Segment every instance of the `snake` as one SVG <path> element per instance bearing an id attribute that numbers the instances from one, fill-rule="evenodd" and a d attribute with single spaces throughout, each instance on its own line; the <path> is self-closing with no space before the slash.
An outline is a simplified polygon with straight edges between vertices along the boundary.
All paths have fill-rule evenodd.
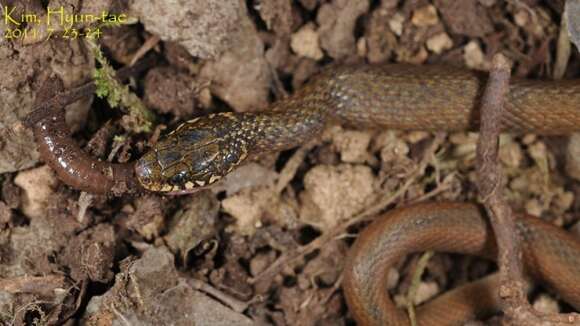
<path id="1" fill-rule="evenodd" d="M 435 131 L 454 131 L 477 130 L 479 126 L 479 106 L 488 74 L 460 68 L 433 65 L 421 66 L 396 64 L 376 65 L 334 65 L 327 67 L 291 95 L 272 104 L 269 109 L 261 112 L 227 112 L 211 114 L 184 122 L 160 140 L 135 163 L 115 164 L 97 161 L 81 151 L 66 132 L 62 117 L 55 114 L 35 124 L 33 129 L 42 157 L 65 183 L 82 190 L 97 193 L 107 193 L 118 184 L 151 192 L 166 194 L 186 194 L 210 187 L 255 155 L 297 147 L 320 135 L 327 125 L 335 123 L 358 127 Z M 487 245 L 494 242 L 484 219 L 473 206 L 436 204 L 391 213 L 396 217 L 381 218 L 358 238 L 345 269 L 344 292 L 353 316 L 363 325 L 391 325 L 406 324 L 406 319 L 395 308 L 382 287 L 384 268 L 393 262 L 393 255 L 431 248 L 491 256 Z M 564 135 L 580 130 L 580 80 L 545 81 L 514 78 L 510 83 L 500 124 L 503 132 L 548 135 Z M 561 296 L 576 308 L 580 308 L 580 272 L 580 250 L 578 240 L 536 218 L 523 217 L 518 223 L 525 249 L 525 262 L 531 272 L 538 271 L 538 278 L 555 288 Z M 468 305 L 465 296 L 458 295 L 420 315 L 420 321 L 432 319 L 432 325 L 447 325 L 446 316 L 460 315 L 456 320 L 475 316 L 474 306 Z M 478 289 L 491 288 L 487 283 Z"/>
<path id="2" fill-rule="evenodd" d="M 418 204 L 392 210 L 377 219 L 361 232 L 351 249 L 345 267 L 342 286 L 350 311 L 360 325 L 410 325 L 407 313 L 396 308 L 387 291 L 387 271 L 408 254 L 432 250 L 441 252 L 469 254 L 491 259 L 495 259 L 497 255 L 496 241 L 491 227 L 481 207 L 471 203 L 436 202 Z M 521 214 L 516 220 L 516 229 L 523 251 L 523 259 L 526 273 L 558 293 L 560 297 L 580 311 L 580 241 L 569 233 L 536 217 Z M 417 324 L 423 326 L 461 325 L 467 321 L 488 317 L 502 306 L 498 291 L 500 283 L 496 274 L 454 289 L 419 307 L 417 313 Z"/>

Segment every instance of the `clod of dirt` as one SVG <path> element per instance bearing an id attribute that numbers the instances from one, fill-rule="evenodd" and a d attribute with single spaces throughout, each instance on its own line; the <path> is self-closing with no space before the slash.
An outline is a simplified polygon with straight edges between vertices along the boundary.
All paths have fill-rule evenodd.
<path id="1" fill-rule="evenodd" d="M 534 300 L 533 305 L 534 309 L 539 312 L 541 313 L 548 314 L 556 314 L 560 312 L 560 308 L 557 301 L 553 298 L 546 294 L 541 294 Z"/>
<path id="2" fill-rule="evenodd" d="M 177 42 L 185 47 L 191 55 L 205 59 L 213 58 L 230 48 L 232 39 L 237 33 L 239 25 L 244 13 L 241 2 L 237 0 L 189 1 L 175 1 L 171 2 L 150 0 L 146 1 L 136 0 L 130 3 L 129 7 L 132 13 L 138 17 L 148 31 L 159 36 L 162 40 Z"/>
<path id="3" fill-rule="evenodd" d="M 579 181 L 580 181 L 580 133 L 575 133 L 570 136 L 566 154 L 566 173 L 571 177 Z"/>
<path id="4" fill-rule="evenodd" d="M 578 221 L 570 228 L 570 232 L 577 237 L 580 237 L 580 221 Z"/>
<path id="5" fill-rule="evenodd" d="M 217 190 L 225 190 L 228 197 L 222 201 L 223 210 L 237 220 L 236 226 L 239 232 L 243 234 L 253 234 L 257 227 L 261 227 L 263 218 L 270 218 L 275 224 L 287 226 L 296 224 L 297 218 L 296 205 L 294 200 L 281 197 L 276 188 L 276 182 L 279 176 L 277 173 L 258 164 L 254 163 L 250 163 L 241 167 L 226 177 L 223 182 Z"/>
<path id="6" fill-rule="evenodd" d="M 432 5 L 428 5 L 417 9 L 413 14 L 411 21 L 415 26 L 420 27 L 426 27 L 436 25 L 439 21 L 437 13 L 437 9 Z"/>
<path id="7" fill-rule="evenodd" d="M 267 211 L 271 211 L 280 204 L 280 199 L 278 194 L 274 192 L 271 187 L 256 187 L 245 189 L 234 195 L 227 198 L 222 201 L 222 206 L 225 212 L 233 216 L 236 220 L 236 224 L 238 231 L 242 234 L 254 234 L 256 227 L 261 227 L 261 220 L 265 215 Z"/>
<path id="8" fill-rule="evenodd" d="M 145 196 L 138 198 L 135 202 L 135 211 L 130 214 L 126 224 L 128 228 L 136 231 L 146 239 L 151 239 L 159 235 L 164 226 L 164 213 L 160 197 L 151 195 L 149 196 Z"/>
<path id="9" fill-rule="evenodd" d="M 400 13 L 395 13 L 392 18 L 388 21 L 388 25 L 391 31 L 397 35 L 397 36 L 401 36 L 403 32 L 403 29 L 405 21 L 405 17 Z"/>
<path id="10" fill-rule="evenodd" d="M 436 0 L 435 4 L 441 13 L 442 17 L 446 24 L 450 29 L 452 33 L 472 37 L 482 37 L 494 31 L 494 25 L 488 15 L 488 12 L 479 4 L 477 0 L 447 1 L 443 0 Z"/>
<path id="11" fill-rule="evenodd" d="M 519 167 L 522 163 L 524 159 L 524 155 L 523 150 L 520 144 L 514 140 L 512 136 L 507 134 L 500 136 L 499 160 L 507 167 L 510 168 L 515 168 Z"/>
<path id="12" fill-rule="evenodd" d="M 580 17 L 580 1 L 576 0 L 567 0 L 565 6 L 564 15 L 567 20 L 568 31 L 571 41 L 575 44 L 578 49 L 580 49 L 580 19 L 577 17 Z"/>
<path id="13" fill-rule="evenodd" d="M 290 44 L 293 51 L 300 56 L 310 58 L 315 60 L 319 60 L 323 58 L 324 54 L 320 48 L 319 35 L 315 30 L 313 24 L 307 24 L 291 36 L 291 42 Z"/>
<path id="14" fill-rule="evenodd" d="M 151 107 L 164 114 L 171 113 L 178 119 L 185 117 L 191 117 L 196 106 L 196 93 L 197 89 L 196 80 L 189 75 L 171 67 L 158 67 L 149 71 L 146 77 L 144 87 L 144 100 L 147 106 Z"/>
<path id="15" fill-rule="evenodd" d="M 363 163 L 370 159 L 370 155 L 368 150 L 372 137 L 372 133 L 367 131 L 349 130 L 342 130 L 333 135 L 333 144 L 340 153 L 342 161 L 348 163 Z"/>
<path id="16" fill-rule="evenodd" d="M 272 187 L 279 176 L 278 173 L 260 164 L 251 162 L 240 167 L 225 177 L 223 182 L 217 187 L 216 191 L 226 191 L 228 196 L 232 195 L 246 188 L 259 187 L 259 186 Z"/>
<path id="17" fill-rule="evenodd" d="M 281 325 L 303 325 L 305 321 L 318 321 L 311 324 L 330 325 L 341 325 L 345 322 L 336 316 L 340 316 L 340 311 L 344 308 L 339 296 L 330 296 L 333 289 L 329 289 L 316 291 L 312 290 L 304 291 L 297 286 L 293 287 L 281 287 L 279 295 L 280 302 L 278 306 L 284 313 Z"/>
<path id="18" fill-rule="evenodd" d="M 200 73 L 200 79 L 209 80 L 211 91 L 237 111 L 254 111 L 266 107 L 268 103 L 269 90 L 271 79 L 271 72 L 264 55 L 264 45 L 251 21 L 247 17 L 239 23 L 243 31 L 238 36 L 230 51 L 226 52 L 214 61 L 208 62 L 204 65 Z"/>
<path id="19" fill-rule="evenodd" d="M 453 46 L 453 42 L 451 38 L 445 33 L 443 32 L 444 33 L 440 33 L 433 36 L 427 40 L 426 45 L 428 49 L 436 54 L 440 54 L 444 51 L 452 48 Z"/>
<path id="20" fill-rule="evenodd" d="M 53 271 L 53 265 L 49 259 L 67 240 L 59 234 L 43 219 L 33 219 L 29 226 L 13 227 L 9 238 L 0 238 L 2 246 L 3 257 L 2 264 L 0 264 L 0 278 L 6 278 L 27 275 L 44 275 Z"/>
<path id="21" fill-rule="evenodd" d="M 430 281 L 432 282 L 420 282 L 417 288 L 417 290 L 416 294 L 414 298 L 414 304 L 417 305 L 427 301 L 436 295 L 440 292 L 440 288 L 437 282 L 436 282 Z"/>
<path id="22" fill-rule="evenodd" d="M 381 162 L 385 165 L 393 163 L 395 164 L 406 163 L 410 163 L 408 156 L 410 150 L 408 145 L 405 141 L 394 134 L 389 132 L 381 134 L 383 137 L 391 140 L 390 142 L 386 142 L 381 148 L 380 154 Z"/>
<path id="23" fill-rule="evenodd" d="M 346 164 L 335 166 L 320 165 L 315 167 L 308 172 L 304 179 L 304 183 L 305 191 L 301 193 L 300 198 L 303 204 L 300 213 L 300 217 L 303 222 L 314 225 L 323 230 L 331 228 L 337 224 L 342 220 L 350 217 L 359 212 L 367 206 L 372 198 L 375 191 L 375 178 L 370 168 L 366 166 L 354 166 Z"/>
<path id="24" fill-rule="evenodd" d="M 22 191 L 20 187 L 16 186 L 10 178 L 5 178 L 5 179 L 1 186 L 0 195 L 2 199 L 9 208 L 14 209 L 19 208 L 21 200 L 21 195 Z"/>
<path id="25" fill-rule="evenodd" d="M 243 315 L 233 311 L 202 293 L 195 290 L 184 281 L 180 279 L 174 265 L 174 260 L 172 255 L 165 247 L 148 249 L 139 260 L 133 261 L 126 261 L 116 278 L 115 285 L 103 295 L 93 297 L 89 303 L 84 316 L 82 324 L 89 325 L 100 325 L 104 320 L 111 324 L 124 324 L 128 322 L 137 325 L 190 325 L 193 320 L 196 325 L 252 325 L 252 321 Z"/>
<path id="26" fill-rule="evenodd" d="M 34 276 L 25 276 L 6 279 L 0 279 L 0 323 L 8 325 L 26 325 L 30 324 L 43 325 L 56 325 L 62 323 L 61 316 L 74 312 L 75 307 L 73 305 L 75 298 L 70 290 L 77 286 L 61 275 L 51 274 L 52 275 Z"/>
<path id="27" fill-rule="evenodd" d="M 369 0 L 335 0 L 330 3 L 325 3 L 320 7 L 318 12 L 317 21 L 320 27 L 319 32 L 322 47 L 333 59 L 342 59 L 356 52 L 355 27 L 357 19 L 368 11 L 369 5 Z"/>
<path id="28" fill-rule="evenodd" d="M 112 267 L 115 256 L 115 233 L 112 225 L 106 224 L 99 224 L 92 228 L 81 233 L 68 242 L 62 253 L 59 257 L 59 261 L 70 269 L 70 276 L 74 279 L 79 281 L 88 278 L 93 281 L 104 283 L 111 281 L 113 277 Z"/>
<path id="29" fill-rule="evenodd" d="M 179 44 L 174 42 L 164 42 L 164 53 L 165 57 L 171 66 L 176 68 L 180 70 L 187 71 L 193 74 L 197 73 L 199 69 L 199 65 L 194 60 L 193 56 L 188 52 L 186 48 Z"/>
<path id="30" fill-rule="evenodd" d="M 40 167 L 18 173 L 14 180 L 15 184 L 23 189 L 23 195 L 22 210 L 25 215 L 31 219 L 39 218 L 45 215 L 48 202 L 54 193 L 54 187 L 58 184 L 58 180 L 55 175 L 52 169 L 46 165 Z"/>
<path id="31" fill-rule="evenodd" d="M 0 230 L 4 229 L 11 221 L 12 219 L 12 212 L 9 206 L 7 205 L 2 201 L 0 201 Z"/>
<path id="32" fill-rule="evenodd" d="M 477 41 L 471 40 L 464 48 L 464 58 L 466 66 L 472 69 L 479 70 L 487 70 L 490 64 L 489 61 L 485 61 L 485 56 L 481 47 Z"/>
<path id="33" fill-rule="evenodd" d="M 401 14 L 392 14 L 392 12 L 385 8 L 381 7 L 372 12 L 368 21 L 365 33 L 365 37 L 367 45 L 367 56 L 370 63 L 380 63 L 385 62 L 392 56 L 393 50 L 397 45 L 397 39 L 395 35 L 401 36 L 404 18 Z"/>
<path id="34" fill-rule="evenodd" d="M 332 286 L 339 279 L 343 265 L 346 259 L 348 248 L 344 242 L 333 241 L 325 245 L 321 250 L 320 254 L 314 259 L 308 262 L 299 276 L 299 282 L 309 283 L 304 287 L 310 288 L 314 285 L 325 287 Z M 317 284 L 309 284 L 314 281 Z"/>
<path id="35" fill-rule="evenodd" d="M 209 191 L 203 191 L 194 195 L 185 209 L 176 213 L 169 222 L 167 235 L 164 238 L 168 246 L 176 255 L 180 255 L 183 262 L 187 263 L 186 259 L 190 251 L 198 246 L 201 242 L 209 239 L 215 236 L 216 231 L 215 226 L 217 222 L 218 213 L 220 205 L 215 196 Z"/>
<path id="36" fill-rule="evenodd" d="M 279 0 L 275 1 L 262 1 L 259 5 L 259 11 L 260 15 L 266 24 L 267 28 L 273 30 L 277 34 L 285 36 L 290 34 L 292 31 L 294 23 L 294 18 L 292 4 L 292 0 Z"/>
<path id="37" fill-rule="evenodd" d="M 94 63 L 91 54 L 81 45 L 82 41 L 68 40 L 58 40 L 54 38 L 49 41 L 39 43 L 32 46 L 20 46 L 17 41 L 13 43 L 5 42 L 0 43 L 0 65 L 3 69 L 0 81 L 0 173 L 12 172 L 28 168 L 36 164 L 39 158 L 31 131 L 24 126 L 21 122 L 32 109 L 35 98 L 35 92 L 40 88 L 41 84 L 50 74 L 55 74 L 63 81 L 65 88 L 85 82 L 90 76 Z M 78 130 L 85 120 L 92 99 L 84 99 L 68 106 L 66 120 L 73 130 Z"/>

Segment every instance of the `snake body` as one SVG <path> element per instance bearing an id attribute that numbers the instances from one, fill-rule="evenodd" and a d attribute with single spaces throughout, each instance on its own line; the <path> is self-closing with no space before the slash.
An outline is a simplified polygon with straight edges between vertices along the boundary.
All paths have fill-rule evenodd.
<path id="1" fill-rule="evenodd" d="M 431 250 L 475 255 L 495 259 L 497 255 L 493 231 L 479 208 L 475 205 L 463 203 L 424 203 L 391 211 L 378 219 L 361 233 L 352 248 L 344 271 L 343 288 L 350 310 L 360 325 L 410 325 L 406 313 L 396 308 L 386 291 L 387 271 L 407 254 Z M 516 228 L 522 245 L 526 272 L 558 292 L 563 299 L 580 311 L 580 241 L 562 230 L 535 217 L 521 215 L 517 220 Z M 497 278 L 486 278 L 447 293 L 419 308 L 417 315 L 418 324 L 424 326 L 459 325 L 468 320 L 486 316 L 500 308 L 498 293 L 499 282 Z"/>
<path id="2" fill-rule="evenodd" d="M 142 187 L 151 191 L 173 193 L 187 193 L 216 182 L 244 161 L 249 154 L 278 151 L 298 146 L 320 133 L 328 123 L 334 121 L 349 125 L 411 130 L 454 131 L 478 128 L 479 102 L 486 80 L 486 75 L 468 70 L 437 66 L 390 65 L 379 66 L 358 65 L 327 68 L 291 96 L 275 103 L 270 110 L 259 113 L 221 113 L 198 118 L 181 125 L 142 157 L 136 165 L 136 174 Z M 580 82 L 576 80 L 552 82 L 517 79 L 511 83 L 502 126 L 506 132 L 531 132 L 539 134 L 566 134 L 580 129 Z"/>
<path id="3" fill-rule="evenodd" d="M 328 67 L 291 96 L 274 103 L 271 109 L 260 113 L 219 113 L 191 120 L 181 125 L 162 139 L 133 166 L 128 164 L 114 165 L 95 161 L 74 144 L 65 129 L 62 117 L 54 116 L 35 125 L 34 130 L 43 158 L 67 184 L 90 192 L 108 193 L 116 182 L 130 188 L 142 187 L 150 191 L 169 193 L 187 193 L 211 185 L 241 164 L 251 155 L 295 147 L 320 134 L 327 124 L 335 121 L 350 125 L 413 130 L 452 131 L 478 129 L 479 103 L 487 76 L 476 72 L 448 67 L 395 65 L 375 66 L 360 65 Z M 384 269 L 405 253 L 433 249 L 493 256 L 493 239 L 484 220 L 475 206 L 464 204 L 431 204 L 396 211 L 380 219 L 359 236 L 345 269 L 344 288 L 347 301 L 354 316 L 362 325 L 393 325 L 406 324 L 406 317 L 394 308 L 384 289 Z M 511 82 L 501 123 L 504 131 L 543 134 L 565 134 L 580 130 L 580 80 L 550 82 L 516 79 Z M 518 223 L 529 273 L 539 277 L 576 308 L 580 310 L 580 243 L 561 230 L 535 219 L 524 217 Z M 488 295 L 497 289 L 493 280 L 479 282 L 445 296 L 424 307 L 419 317 L 421 325 L 445 325 L 478 315 L 479 310 L 493 307 L 496 302 Z M 471 302 L 473 296 L 481 297 L 483 301 Z"/>

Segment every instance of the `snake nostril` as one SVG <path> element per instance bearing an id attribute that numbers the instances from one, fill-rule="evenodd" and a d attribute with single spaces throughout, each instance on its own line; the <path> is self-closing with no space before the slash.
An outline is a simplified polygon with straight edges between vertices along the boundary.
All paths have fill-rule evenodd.
<path id="1" fill-rule="evenodd" d="M 143 184 L 148 184 L 152 181 L 153 172 L 149 165 L 145 160 L 138 160 L 136 164 L 135 165 L 135 176 L 136 174 L 138 180 Z"/>

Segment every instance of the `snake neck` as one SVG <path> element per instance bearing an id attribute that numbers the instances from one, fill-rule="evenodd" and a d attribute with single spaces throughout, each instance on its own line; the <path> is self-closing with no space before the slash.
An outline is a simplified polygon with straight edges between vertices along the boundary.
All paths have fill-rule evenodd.
<path id="1" fill-rule="evenodd" d="M 246 139 L 251 143 L 253 151 L 280 151 L 299 146 L 319 135 L 324 129 L 329 120 L 331 110 L 335 104 L 328 87 L 324 87 L 323 81 L 314 80 L 299 91 L 290 96 L 275 103 L 269 111 L 257 113 L 245 113 L 242 118 L 241 127 L 245 132 Z"/>

